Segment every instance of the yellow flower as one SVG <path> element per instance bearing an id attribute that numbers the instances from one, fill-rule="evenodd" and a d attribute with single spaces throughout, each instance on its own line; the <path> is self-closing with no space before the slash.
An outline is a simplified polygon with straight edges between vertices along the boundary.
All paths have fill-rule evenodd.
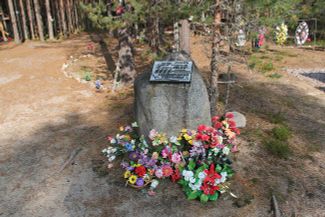
<path id="1" fill-rule="evenodd" d="M 187 140 L 187 141 L 192 139 L 192 136 L 190 136 L 187 134 L 184 135 L 185 140 Z"/>
<path id="2" fill-rule="evenodd" d="M 124 177 L 125 179 L 130 177 L 131 173 L 130 171 L 126 171 L 124 174 Z"/>
<path id="3" fill-rule="evenodd" d="M 122 125 L 119 129 L 120 131 L 124 131 L 124 127 Z"/>
<path id="4" fill-rule="evenodd" d="M 125 137 L 127 140 L 131 140 L 131 136 L 127 134 L 126 133 Z"/>
<path id="5" fill-rule="evenodd" d="M 193 140 L 189 140 L 188 143 L 192 145 L 193 144 Z"/>
<path id="6" fill-rule="evenodd" d="M 181 139 L 182 141 L 182 135 L 181 135 L 176 139 L 180 141 Z"/>
<path id="7" fill-rule="evenodd" d="M 186 133 L 187 131 L 187 129 L 183 128 L 181 131 L 182 133 Z"/>
<path id="8" fill-rule="evenodd" d="M 130 184 L 134 184 L 136 182 L 137 178 L 137 176 L 133 175 L 131 175 L 128 180 L 128 181 Z"/>

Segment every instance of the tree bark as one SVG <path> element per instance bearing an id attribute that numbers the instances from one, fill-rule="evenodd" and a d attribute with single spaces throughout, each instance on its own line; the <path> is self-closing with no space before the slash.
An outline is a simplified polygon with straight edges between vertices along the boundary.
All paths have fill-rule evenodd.
<path id="1" fill-rule="evenodd" d="M 185 52 L 190 55 L 191 52 L 190 47 L 190 25 L 187 19 L 184 19 L 180 21 L 181 26 L 180 35 L 180 50 Z"/>
<path id="2" fill-rule="evenodd" d="M 218 100 L 219 95 L 218 86 L 219 61 L 220 55 L 219 48 L 220 50 L 221 36 L 221 10 L 220 3 L 221 5 L 221 0 L 216 0 L 215 3 L 216 3 L 216 7 L 214 13 L 214 28 L 213 35 L 212 54 L 211 63 L 210 92 L 210 100 L 211 112 L 211 116 L 213 116 L 217 115 L 217 110 L 216 108 Z"/>
<path id="3" fill-rule="evenodd" d="M 39 2 L 38 0 L 34 0 L 34 4 L 36 16 L 37 25 L 38 29 L 39 37 L 41 41 L 45 41 L 44 35 L 43 24 L 42 16 L 41 15 Z"/>
<path id="4" fill-rule="evenodd" d="M 134 65 L 133 56 L 133 50 L 131 41 L 130 36 L 127 29 L 123 28 L 118 30 L 119 50 L 119 55 L 116 70 L 118 70 L 118 78 L 117 80 L 121 81 L 122 84 L 132 83 L 134 80 L 136 73 Z"/>
<path id="5" fill-rule="evenodd" d="M 67 0 L 66 2 L 67 12 L 68 28 L 69 33 L 73 33 L 73 29 L 72 16 L 71 4 L 70 0 Z"/>
<path id="6" fill-rule="evenodd" d="M 63 1 L 64 0 L 60 0 L 60 5 L 59 5 L 61 17 L 62 24 L 63 30 L 63 34 L 65 38 L 68 34 L 67 33 L 67 27 L 65 13 L 65 9 L 64 11 L 65 7 Z"/>
<path id="7" fill-rule="evenodd" d="M 31 8 L 31 1 L 29 0 L 26 1 L 27 7 L 27 12 L 29 20 L 30 31 L 31 33 L 31 37 L 34 41 L 35 38 L 34 25 L 34 19 L 33 12 Z"/>
<path id="8" fill-rule="evenodd" d="M 17 23 L 17 22 L 13 0 L 8 0 L 8 3 L 10 14 L 11 19 L 14 33 L 14 37 L 15 43 L 19 44 L 20 42 L 21 44 L 21 41 L 18 28 Z"/>
<path id="9" fill-rule="evenodd" d="M 51 13 L 51 8 L 50 1 L 48 0 L 45 1 L 46 7 L 47 16 L 48 26 L 49 38 L 50 40 L 54 40 L 53 24 L 53 19 Z"/>
<path id="10" fill-rule="evenodd" d="M 29 34 L 27 24 L 26 18 L 25 7 L 22 0 L 19 0 L 19 3 L 21 11 L 22 19 L 22 23 L 24 35 L 24 39 L 27 40 L 29 39 Z"/>

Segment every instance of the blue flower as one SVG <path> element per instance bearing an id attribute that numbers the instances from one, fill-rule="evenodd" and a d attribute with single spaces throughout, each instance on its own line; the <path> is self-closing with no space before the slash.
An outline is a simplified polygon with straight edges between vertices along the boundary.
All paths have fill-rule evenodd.
<path id="1" fill-rule="evenodd" d="M 133 145 L 130 143 L 126 143 L 124 146 L 124 147 L 128 152 L 133 151 Z"/>

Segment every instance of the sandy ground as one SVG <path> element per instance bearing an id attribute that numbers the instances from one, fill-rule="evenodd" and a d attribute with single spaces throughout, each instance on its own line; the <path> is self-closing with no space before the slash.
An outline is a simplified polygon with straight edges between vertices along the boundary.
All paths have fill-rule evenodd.
<path id="1" fill-rule="evenodd" d="M 101 149 L 105 147 L 105 136 L 116 132 L 117 127 L 133 120 L 132 104 L 133 98 L 132 90 L 125 90 L 114 94 L 107 92 L 98 93 L 88 85 L 82 84 L 73 79 L 66 78 L 61 71 L 62 64 L 71 56 L 83 50 L 91 40 L 86 34 L 63 42 L 47 43 L 28 42 L 21 45 L 1 45 L 0 50 L 0 210 L 0 216 L 30 217 L 129 216 L 254 216 L 259 217 L 270 216 L 270 191 L 277 192 L 281 200 L 280 209 L 288 215 L 293 213 L 297 216 L 320 216 L 324 210 L 324 152 L 324 93 L 305 83 L 284 73 L 282 78 L 276 81 L 267 79 L 261 75 L 248 71 L 241 65 L 234 67 L 240 80 L 232 89 L 230 101 L 231 108 L 242 112 L 247 116 L 249 127 L 244 131 L 241 151 L 236 158 L 234 165 L 238 172 L 235 178 L 233 192 L 242 198 L 249 197 L 249 204 L 238 208 L 229 196 L 225 196 L 215 203 L 201 204 L 196 201 L 187 201 L 178 185 L 171 185 L 167 180 L 162 183 L 155 197 L 149 197 L 143 192 L 125 187 L 119 168 L 110 170 L 106 176 L 98 172 L 98 168 L 104 169 L 104 158 L 100 156 Z M 294 130 L 297 135 L 292 138 L 294 146 L 297 150 L 294 156 L 286 161 L 269 156 L 254 138 L 250 140 L 248 134 L 259 128 L 267 130 L 270 125 L 265 114 L 278 110 L 288 115 L 288 123 Z M 209 63 L 208 59 L 204 54 L 202 45 L 194 40 L 193 47 L 193 57 L 202 71 L 207 70 Z M 82 149 L 73 162 L 62 171 L 59 170 L 71 153 L 78 148 Z M 317 151 L 310 151 L 303 147 L 308 142 L 315 145 Z M 318 64 L 324 65 L 324 61 L 314 60 Z M 99 61 L 103 61 L 102 56 L 98 55 Z M 109 51 L 115 49 L 108 46 Z"/>

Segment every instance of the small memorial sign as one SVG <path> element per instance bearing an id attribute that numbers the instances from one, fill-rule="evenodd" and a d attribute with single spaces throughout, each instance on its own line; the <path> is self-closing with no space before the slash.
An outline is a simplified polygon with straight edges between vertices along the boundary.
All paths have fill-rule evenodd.
<path id="1" fill-rule="evenodd" d="M 187 83 L 191 82 L 193 62 L 191 61 L 155 61 L 152 71 L 150 79 L 150 81 L 155 82 L 170 82 Z"/>

